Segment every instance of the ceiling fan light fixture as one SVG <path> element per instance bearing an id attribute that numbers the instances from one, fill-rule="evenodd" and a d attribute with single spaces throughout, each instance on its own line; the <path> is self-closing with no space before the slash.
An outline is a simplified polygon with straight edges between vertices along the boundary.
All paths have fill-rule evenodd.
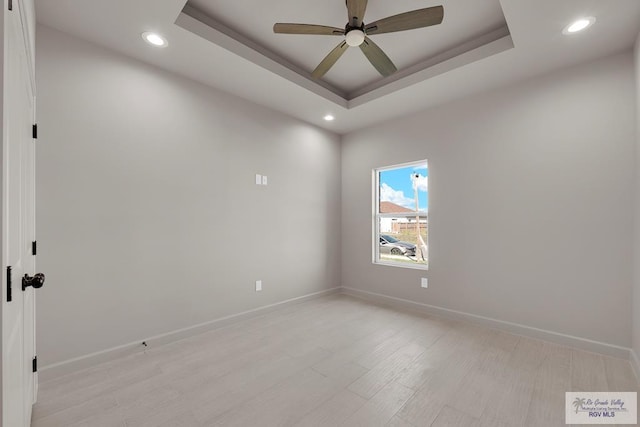
<path id="1" fill-rule="evenodd" d="M 355 29 L 348 32 L 345 37 L 346 41 L 347 44 L 352 47 L 356 47 L 361 45 L 364 41 L 365 39 L 365 34 L 362 30 L 356 29 Z"/>
<path id="2" fill-rule="evenodd" d="M 277 34 L 308 34 L 328 36 L 345 36 L 335 48 L 329 52 L 315 69 L 311 73 L 311 77 L 315 79 L 321 79 L 350 47 L 359 47 L 367 59 L 382 76 L 386 77 L 396 72 L 397 68 L 383 50 L 368 37 L 372 35 L 397 32 L 427 27 L 441 24 L 444 16 L 444 6 L 438 6 L 423 8 L 386 17 L 365 25 L 363 20 L 367 6 L 368 0 L 346 0 L 347 11 L 349 20 L 344 29 L 330 26 L 313 24 L 283 23 L 275 23 L 272 30 Z"/>
<path id="3" fill-rule="evenodd" d="M 584 17 L 579 19 L 578 19 L 573 22 L 564 28 L 563 34 L 567 35 L 576 33 L 584 30 L 591 26 L 596 21 L 595 17 Z"/>
<path id="4" fill-rule="evenodd" d="M 328 114 L 326 115 L 325 115 L 323 119 L 326 121 L 331 121 L 335 120 L 335 117 L 333 115 L 329 114 Z"/>
<path id="5" fill-rule="evenodd" d="M 153 46 L 158 47 L 166 47 L 168 44 L 167 40 L 164 37 L 157 33 L 151 32 L 144 32 L 141 36 L 145 41 Z"/>

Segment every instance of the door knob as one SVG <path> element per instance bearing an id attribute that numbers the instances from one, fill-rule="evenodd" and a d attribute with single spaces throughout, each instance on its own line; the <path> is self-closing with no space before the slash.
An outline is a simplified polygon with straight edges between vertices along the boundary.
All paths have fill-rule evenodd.
<path id="1" fill-rule="evenodd" d="M 31 277 L 27 274 L 25 274 L 22 280 L 22 290 L 25 291 L 27 287 L 31 286 L 35 289 L 39 289 L 44 285 L 45 279 L 45 275 L 41 273 L 38 273 Z"/>

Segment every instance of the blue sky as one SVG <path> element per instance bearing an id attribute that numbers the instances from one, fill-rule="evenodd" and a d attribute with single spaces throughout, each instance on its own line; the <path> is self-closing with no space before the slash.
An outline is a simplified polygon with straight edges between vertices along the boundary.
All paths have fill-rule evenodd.
<path id="1" fill-rule="evenodd" d="M 383 171 L 379 172 L 380 192 L 381 201 L 388 201 L 408 208 L 414 210 L 415 208 L 414 192 L 411 177 L 412 174 L 417 173 L 420 175 L 419 181 L 419 192 L 418 197 L 420 210 L 428 211 L 428 193 L 427 189 L 428 179 L 428 171 L 427 164 L 423 166 L 411 166 L 390 170 Z"/>

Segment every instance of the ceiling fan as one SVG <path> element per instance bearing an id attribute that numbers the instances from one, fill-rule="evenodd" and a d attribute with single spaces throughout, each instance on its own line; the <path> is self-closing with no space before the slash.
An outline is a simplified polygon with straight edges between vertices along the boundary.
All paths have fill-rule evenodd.
<path id="1" fill-rule="evenodd" d="M 443 21 L 444 11 L 442 6 L 431 7 L 412 11 L 384 18 L 368 24 L 363 23 L 363 18 L 366 10 L 367 0 L 345 0 L 348 12 L 348 22 L 344 29 L 322 25 L 287 23 L 276 23 L 273 28 L 274 33 L 288 34 L 344 36 L 344 40 L 327 55 L 312 73 L 312 77 L 318 79 L 326 74 L 348 48 L 358 46 L 377 71 L 384 76 L 392 75 L 397 69 L 389 57 L 367 36 L 377 34 L 388 33 L 420 28 L 439 24 Z"/>

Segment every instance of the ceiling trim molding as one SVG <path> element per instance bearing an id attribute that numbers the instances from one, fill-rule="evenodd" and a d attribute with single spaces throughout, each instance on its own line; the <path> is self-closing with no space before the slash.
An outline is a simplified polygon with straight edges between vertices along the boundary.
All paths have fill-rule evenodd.
<path id="1" fill-rule="evenodd" d="M 397 80 L 381 85 L 371 85 L 353 94 L 353 98 L 348 100 L 348 108 L 352 109 L 377 99 L 453 70 L 514 48 L 514 44 L 511 35 L 506 35 L 497 39 L 493 40 L 494 35 L 504 33 L 501 29 L 489 34 L 491 41 L 466 51 L 467 44 L 443 53 L 415 66 L 400 71 L 395 74 L 401 74 Z"/>
<path id="2" fill-rule="evenodd" d="M 349 93 L 342 91 L 325 81 L 314 79 L 310 73 L 280 56 L 251 39 L 232 29 L 187 3 L 182 10 L 175 21 L 176 25 L 245 59 L 288 80 L 337 105 L 348 110 L 353 109 L 375 100 L 439 75 L 513 48 L 514 44 L 508 28 L 506 24 L 483 35 L 469 40 L 462 44 L 438 54 L 384 78 Z"/>
<path id="3" fill-rule="evenodd" d="M 313 79 L 309 73 L 268 50 L 252 40 L 216 21 L 207 15 L 187 4 L 177 18 L 174 24 L 203 38 L 286 79 L 342 107 L 347 108 L 346 94 L 334 88 L 326 82 Z"/>

